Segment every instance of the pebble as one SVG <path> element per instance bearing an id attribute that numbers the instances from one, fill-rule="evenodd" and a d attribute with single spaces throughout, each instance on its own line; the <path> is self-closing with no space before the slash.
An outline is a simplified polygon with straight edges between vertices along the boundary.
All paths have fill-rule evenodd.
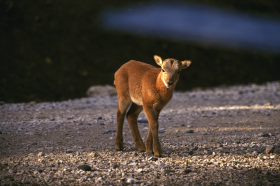
<path id="1" fill-rule="evenodd" d="M 119 167 L 118 163 L 114 163 L 113 165 L 113 169 L 115 169 Z"/>
<path id="2" fill-rule="evenodd" d="M 109 134 L 115 132 L 116 132 L 116 130 L 109 130 L 103 133 L 104 134 Z"/>
<path id="3" fill-rule="evenodd" d="M 135 182 L 135 179 L 133 178 L 127 178 L 127 181 L 126 182 L 130 184 Z"/>
<path id="4" fill-rule="evenodd" d="M 267 146 L 265 150 L 266 154 L 269 154 L 274 152 L 275 146 L 271 145 Z"/>
<path id="5" fill-rule="evenodd" d="M 267 133 L 259 133 L 258 136 L 261 137 L 269 137 L 271 136 Z"/>
<path id="6" fill-rule="evenodd" d="M 193 171 L 190 169 L 186 169 L 182 172 L 186 174 L 187 174 Z"/>
<path id="7" fill-rule="evenodd" d="M 163 130 L 158 130 L 158 133 L 165 133 L 165 131 Z"/>
<path id="8" fill-rule="evenodd" d="M 202 134 L 205 135 L 209 135 L 213 133 L 209 131 L 208 131 Z"/>
<path id="9" fill-rule="evenodd" d="M 44 156 L 45 154 L 43 152 L 39 152 L 37 156 L 40 157 Z"/>
<path id="10" fill-rule="evenodd" d="M 213 127 L 217 127 L 219 125 L 215 124 L 209 124 L 209 126 Z"/>
<path id="11" fill-rule="evenodd" d="M 148 123 L 148 120 L 144 119 L 140 119 L 136 121 L 139 123 Z"/>
<path id="12" fill-rule="evenodd" d="M 194 130 L 190 130 L 192 129 L 188 130 L 187 129 L 186 133 L 194 133 Z"/>
<path id="13" fill-rule="evenodd" d="M 152 157 L 148 159 L 151 161 L 157 161 L 159 159 L 155 157 Z"/>
<path id="14" fill-rule="evenodd" d="M 198 147 L 196 146 L 192 149 L 193 151 L 198 150 Z"/>
<path id="15" fill-rule="evenodd" d="M 85 165 L 80 165 L 76 168 L 86 171 L 91 171 L 91 167 L 89 165 L 83 164 Z"/>

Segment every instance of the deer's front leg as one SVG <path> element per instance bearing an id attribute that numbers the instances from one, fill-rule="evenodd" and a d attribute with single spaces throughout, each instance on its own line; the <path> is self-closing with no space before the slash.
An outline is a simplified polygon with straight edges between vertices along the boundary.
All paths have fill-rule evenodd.
<path id="1" fill-rule="evenodd" d="M 162 151 L 161 146 L 159 140 L 158 134 L 158 130 L 159 126 L 158 121 L 159 112 L 158 112 L 152 108 L 154 107 L 147 106 L 144 106 L 144 110 L 148 120 L 149 124 L 149 131 L 146 143 L 146 149 L 148 153 L 151 149 L 151 145 L 152 146 L 154 154 L 157 157 L 161 157 L 162 155 Z"/>
<path id="2" fill-rule="evenodd" d="M 146 152 L 148 152 L 152 153 L 153 151 L 153 139 L 152 134 L 150 126 L 148 132 L 148 133 L 145 144 L 146 148 Z"/>

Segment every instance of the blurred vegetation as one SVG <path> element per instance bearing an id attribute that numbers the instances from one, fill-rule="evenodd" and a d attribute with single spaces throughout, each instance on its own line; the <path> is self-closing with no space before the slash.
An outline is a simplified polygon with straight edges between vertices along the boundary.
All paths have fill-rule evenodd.
<path id="1" fill-rule="evenodd" d="M 108 0 L 104 1 L 98 0 L 85 0 L 81 1 L 67 0 L 26 0 L 22 1 L 0 0 L 0 101 L 9 102 L 54 101 L 84 97 L 87 89 L 92 85 L 113 84 L 113 73 L 124 63 L 133 59 L 156 65 L 152 58 L 155 53 L 163 58 L 171 57 L 182 60 L 189 59 L 193 61 L 192 65 L 182 73 L 176 88 L 178 90 L 185 90 L 197 87 L 206 87 L 224 85 L 255 83 L 261 83 L 280 80 L 280 54 L 246 50 L 225 48 L 198 44 L 174 41 L 107 31 L 100 28 L 98 20 L 99 13 L 108 8 L 125 6 L 129 3 L 141 4 L 149 1 Z M 248 12 L 256 14 L 274 16 L 277 20 L 280 16 L 280 2 L 275 0 L 248 0 L 244 1 L 228 0 L 198 0 L 194 1 L 244 12 Z"/>

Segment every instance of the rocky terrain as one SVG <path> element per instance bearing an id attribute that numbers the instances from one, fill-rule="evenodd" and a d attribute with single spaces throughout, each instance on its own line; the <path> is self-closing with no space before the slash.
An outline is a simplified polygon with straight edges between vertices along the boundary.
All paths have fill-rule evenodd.
<path id="1" fill-rule="evenodd" d="M 262 85 L 248 85 L 244 86 L 220 87 L 203 90 L 199 89 L 186 92 L 175 92 L 172 100 L 163 110 L 160 115 L 160 139 L 165 155 L 161 158 L 154 158 L 152 154 L 140 153 L 135 147 L 128 123 L 124 124 L 124 135 L 125 149 L 122 153 L 115 151 L 114 144 L 116 125 L 117 96 L 101 96 L 57 102 L 7 104 L 0 102 L 0 185 L 126 185 L 130 184 L 143 185 L 280 185 L 280 82 L 273 82 Z M 138 119 L 138 123 L 142 137 L 145 139 L 149 127 L 145 115 L 141 113 Z"/>

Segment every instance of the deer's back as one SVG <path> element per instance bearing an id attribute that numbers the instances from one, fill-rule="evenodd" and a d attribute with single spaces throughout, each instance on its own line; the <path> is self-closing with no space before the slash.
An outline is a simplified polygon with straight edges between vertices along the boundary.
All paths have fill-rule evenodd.
<path id="1" fill-rule="evenodd" d="M 144 88 L 154 89 L 156 83 L 157 77 L 160 71 L 160 69 L 153 66 L 152 65 L 137 61 L 131 60 L 120 67 L 115 74 L 115 83 L 118 93 L 118 94 L 122 94 L 124 96 L 130 96 L 133 102 L 138 103 L 136 104 L 142 105 L 142 93 Z"/>

